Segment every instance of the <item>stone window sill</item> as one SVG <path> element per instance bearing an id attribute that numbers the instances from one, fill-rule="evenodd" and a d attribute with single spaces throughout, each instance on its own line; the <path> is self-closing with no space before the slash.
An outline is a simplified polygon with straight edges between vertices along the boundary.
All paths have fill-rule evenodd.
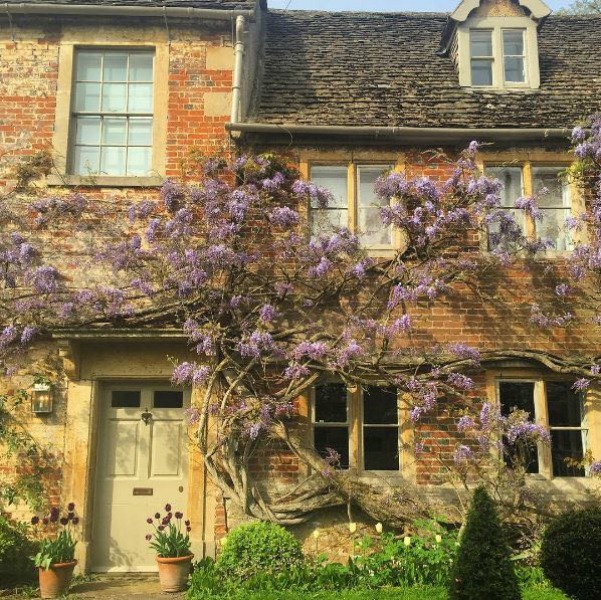
<path id="1" fill-rule="evenodd" d="M 159 176 L 141 177 L 137 177 L 93 176 L 62 175 L 51 175 L 47 177 L 46 183 L 50 186 L 64 186 L 117 188 L 140 187 L 159 187 L 164 183 L 165 178 Z"/>

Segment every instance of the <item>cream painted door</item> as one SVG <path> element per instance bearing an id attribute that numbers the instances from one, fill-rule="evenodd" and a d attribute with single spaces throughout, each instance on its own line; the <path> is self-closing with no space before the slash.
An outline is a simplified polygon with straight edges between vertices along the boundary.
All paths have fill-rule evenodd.
<path id="1" fill-rule="evenodd" d="M 96 490 L 93 513 L 92 570 L 104 572 L 156 571 L 155 555 L 144 538 L 153 529 L 145 520 L 157 512 L 164 513 L 164 507 L 167 503 L 187 514 L 187 476 L 188 464 L 186 431 L 183 412 L 189 404 L 189 394 L 165 384 L 127 384 L 104 385 L 102 397 L 101 418 L 96 477 Z"/>

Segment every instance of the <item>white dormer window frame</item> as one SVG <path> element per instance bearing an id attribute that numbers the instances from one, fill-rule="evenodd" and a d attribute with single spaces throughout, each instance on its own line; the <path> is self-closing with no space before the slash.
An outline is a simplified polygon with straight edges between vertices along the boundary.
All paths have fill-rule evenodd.
<path id="1" fill-rule="evenodd" d="M 540 83 L 537 26 L 533 20 L 527 17 L 483 17 L 468 19 L 457 28 L 459 76 L 461 86 L 481 90 L 524 90 L 539 89 Z M 508 47 L 507 36 L 513 32 L 521 32 L 523 37 L 522 54 L 514 52 Z M 490 78 L 484 82 L 474 82 L 472 65 L 477 62 L 485 70 L 487 62 L 490 66 Z M 508 77 L 506 66 L 511 62 L 515 63 L 523 60 L 523 81 Z M 482 40 L 477 50 L 472 43 L 472 39 L 479 34 L 481 39 L 486 39 L 484 32 L 490 32 L 490 46 L 488 50 Z"/>

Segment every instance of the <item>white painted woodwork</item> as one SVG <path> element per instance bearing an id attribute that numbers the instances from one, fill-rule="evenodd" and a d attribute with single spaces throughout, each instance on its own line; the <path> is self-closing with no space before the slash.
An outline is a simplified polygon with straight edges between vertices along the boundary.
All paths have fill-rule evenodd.
<path id="1" fill-rule="evenodd" d="M 156 570 L 155 553 L 148 546 L 145 536 L 154 530 L 145 520 L 157 512 L 164 514 L 164 506 L 168 503 L 186 515 L 188 457 L 186 429 L 183 412 L 189 404 L 189 394 L 184 392 L 184 408 L 153 408 L 153 394 L 154 390 L 174 390 L 167 384 L 134 384 L 128 383 L 104 385 L 102 394 L 100 428 L 96 472 L 96 488 L 93 511 L 92 570 L 99 572 L 140 572 Z M 111 394 L 113 390 L 141 390 L 141 408 L 111 408 Z M 146 408 L 152 413 L 152 420 L 146 425 L 140 417 Z M 152 489 L 152 495 L 133 495 L 135 489 Z"/>

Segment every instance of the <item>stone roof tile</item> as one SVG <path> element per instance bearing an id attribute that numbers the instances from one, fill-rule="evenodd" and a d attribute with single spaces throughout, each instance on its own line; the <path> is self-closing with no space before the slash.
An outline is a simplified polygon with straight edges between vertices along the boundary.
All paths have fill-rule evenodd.
<path id="1" fill-rule="evenodd" d="M 448 15 L 429 13 L 335 13 L 296 11 L 290 12 L 272 11 L 268 14 L 264 70 L 257 110 L 250 120 L 263 123 L 307 125 L 508 128 L 540 128 L 569 126 L 601 108 L 601 16 L 551 16 L 542 27 L 539 39 L 541 85 L 539 90 L 499 92 L 467 89 L 459 87 L 457 70 L 451 59 L 436 54 Z"/>

